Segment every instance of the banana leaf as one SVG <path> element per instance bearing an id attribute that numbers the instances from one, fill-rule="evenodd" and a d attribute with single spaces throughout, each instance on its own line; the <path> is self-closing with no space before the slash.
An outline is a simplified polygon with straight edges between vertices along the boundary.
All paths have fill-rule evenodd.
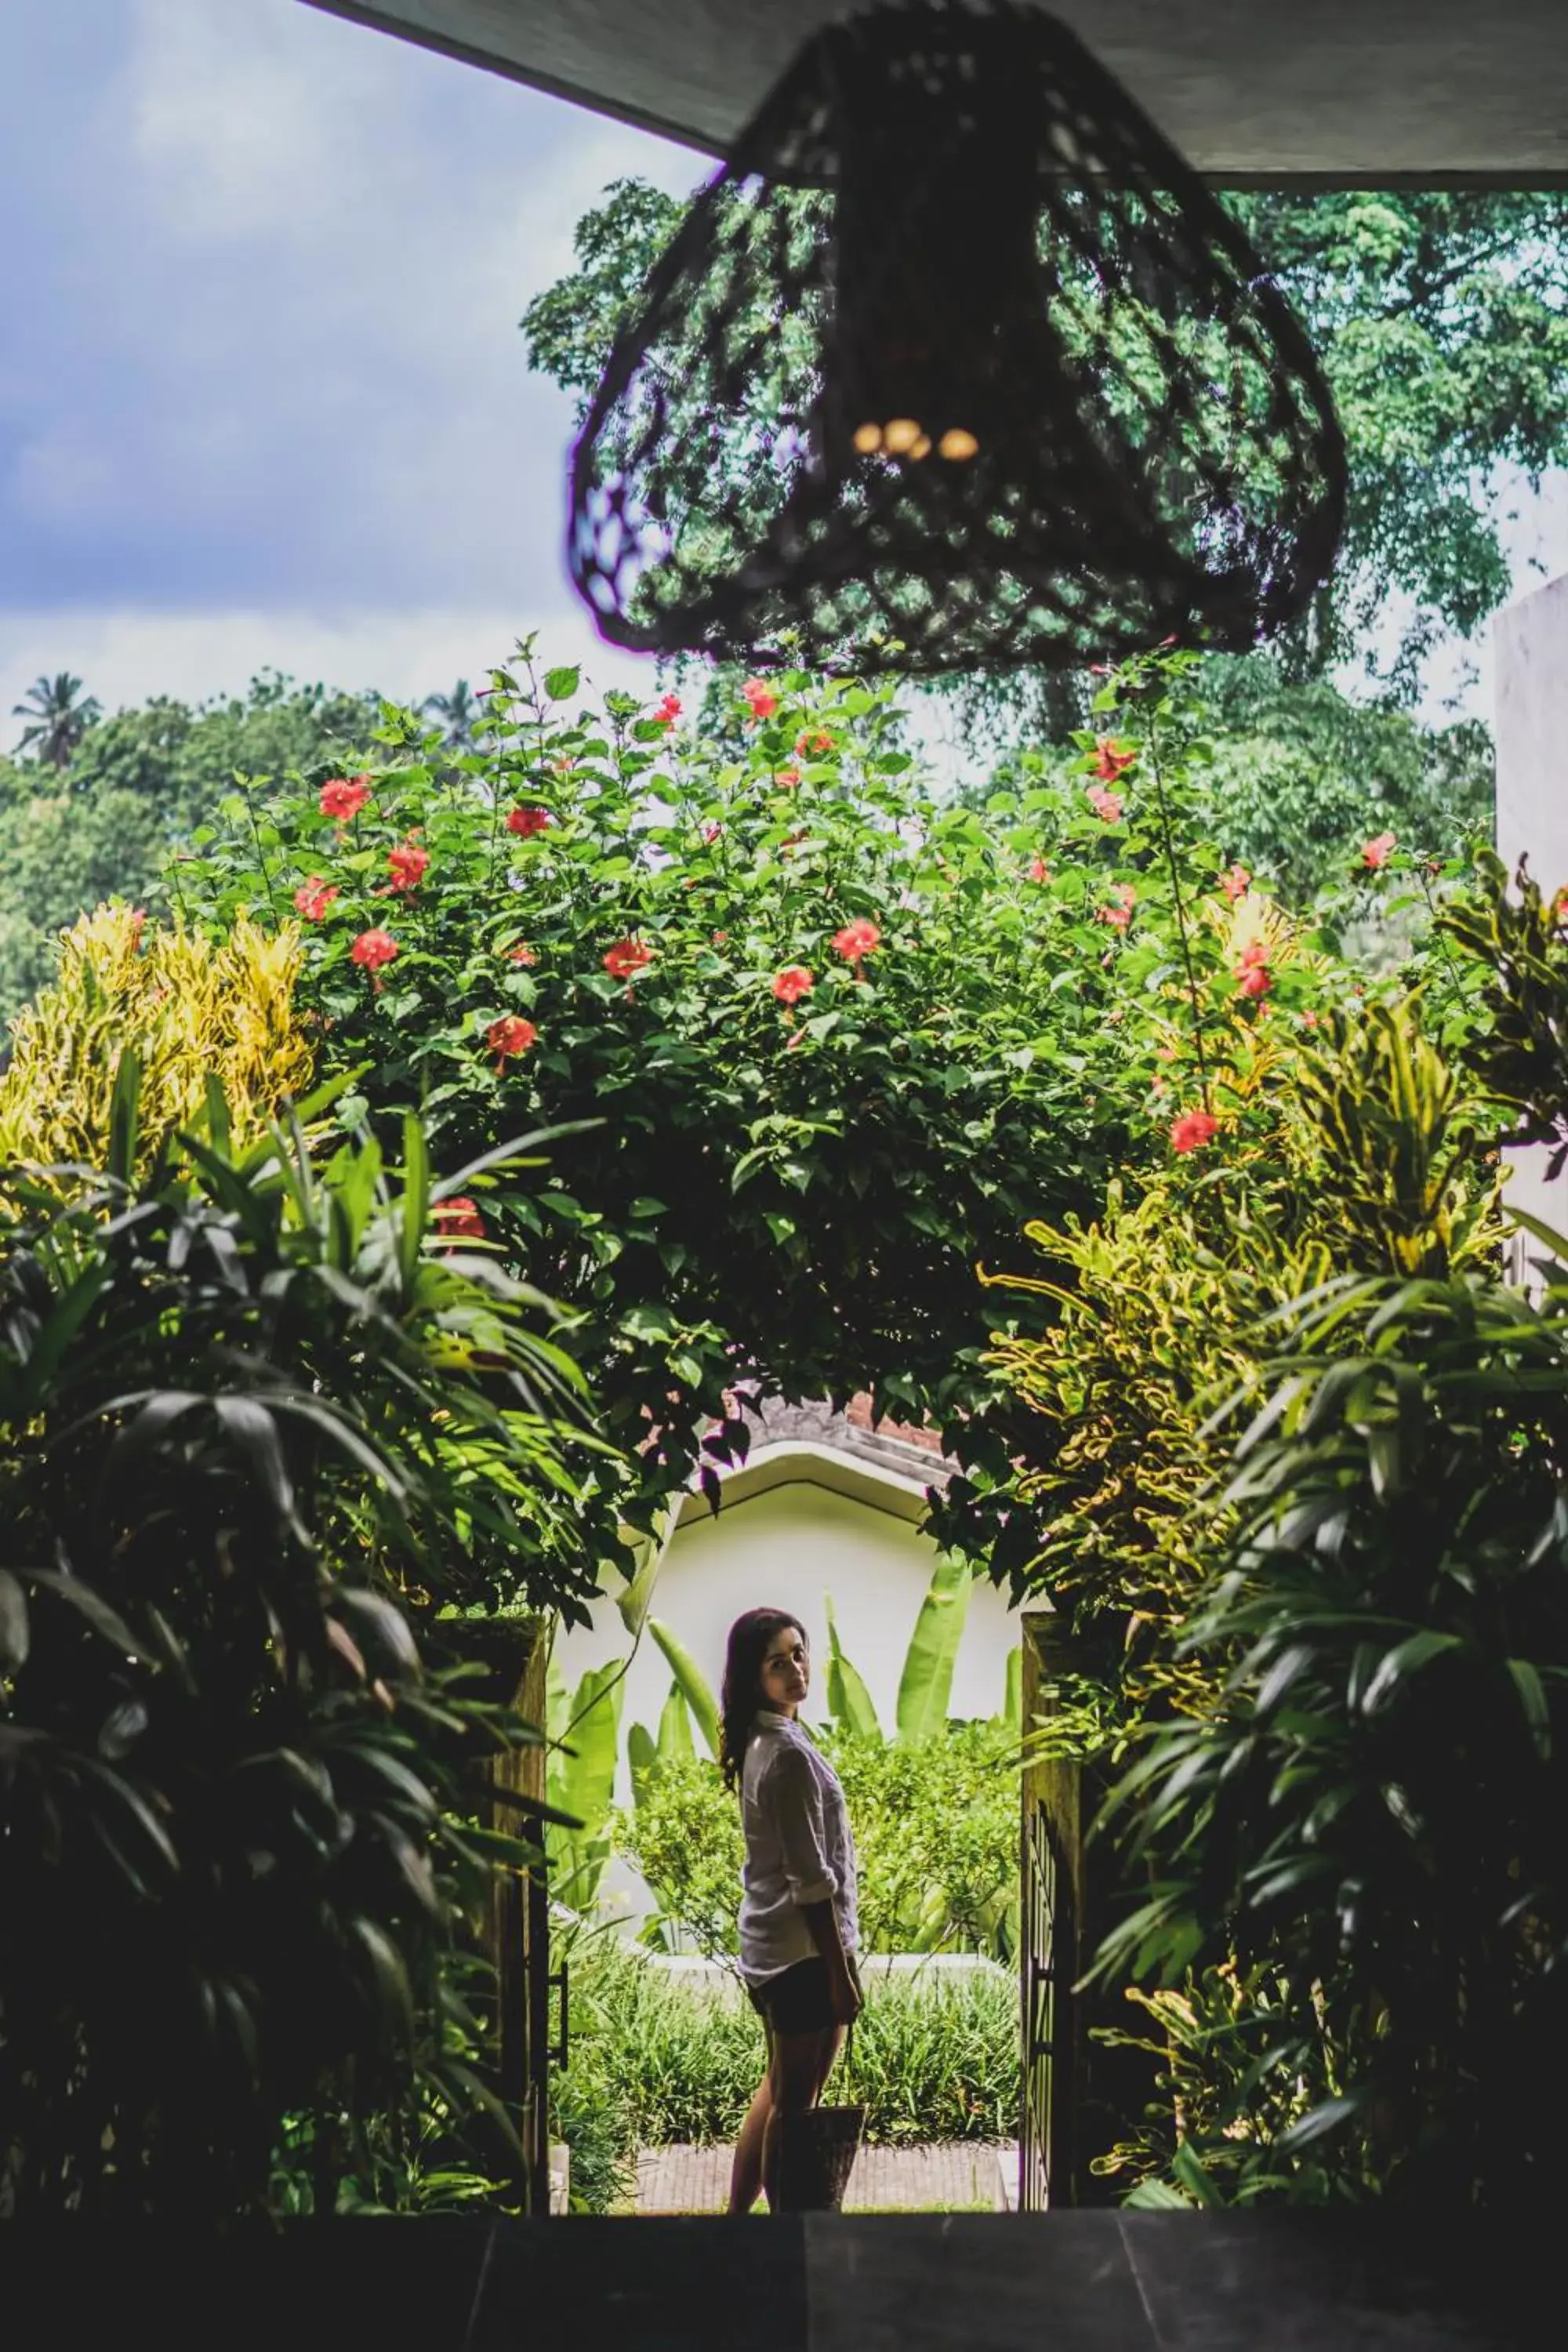
<path id="1" fill-rule="evenodd" d="M 708 1683 L 684 1646 L 660 1621 L 648 1618 L 647 1627 L 670 1666 L 677 1685 L 691 1712 L 710 1754 L 717 1760 L 720 1747 L 718 1703 Z"/>
<path id="2" fill-rule="evenodd" d="M 609 1853 L 608 1822 L 612 1805 L 625 1671 L 624 1661 L 613 1660 L 584 1675 L 568 1704 L 563 1704 L 558 1692 L 552 1694 L 552 1737 L 563 1742 L 552 1754 L 548 1785 L 549 1802 L 578 1822 L 572 1830 L 551 1828 L 548 1843 L 552 1873 L 559 1897 L 581 1911 L 591 1904 Z"/>
<path id="3" fill-rule="evenodd" d="M 695 1754 L 692 1736 L 690 1709 L 678 1681 L 674 1681 L 660 1717 L 658 1732 L 656 1754 L 658 1763 L 690 1761 Z"/>
<path id="4" fill-rule="evenodd" d="M 835 1722 L 855 1734 L 880 1738 L 880 1727 L 869 1693 L 859 1675 L 845 1655 L 839 1643 L 835 1612 L 830 1596 L 825 1596 L 829 1641 L 827 1695 L 830 1713 Z"/>
<path id="5" fill-rule="evenodd" d="M 897 1737 L 901 1743 L 912 1743 L 940 1733 L 946 1722 L 955 1661 L 964 1628 L 972 1583 L 971 1573 L 963 1559 L 946 1557 L 938 1561 L 912 1634 L 900 1679 L 897 1703 Z"/>

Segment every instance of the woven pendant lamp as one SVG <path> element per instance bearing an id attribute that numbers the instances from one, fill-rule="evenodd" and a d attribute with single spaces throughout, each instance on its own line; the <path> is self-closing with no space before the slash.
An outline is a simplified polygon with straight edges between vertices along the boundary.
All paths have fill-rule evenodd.
<path id="1" fill-rule="evenodd" d="M 1115 80 L 1055 18 L 1001 0 L 898 0 L 816 34 L 769 96 L 650 275 L 638 314 L 614 347 L 574 457 L 568 563 L 605 637 L 629 647 L 868 673 L 1077 666 L 1161 642 L 1240 652 L 1298 615 L 1333 564 L 1345 497 L 1344 451 L 1328 388 L 1300 322 L 1242 232 Z"/>

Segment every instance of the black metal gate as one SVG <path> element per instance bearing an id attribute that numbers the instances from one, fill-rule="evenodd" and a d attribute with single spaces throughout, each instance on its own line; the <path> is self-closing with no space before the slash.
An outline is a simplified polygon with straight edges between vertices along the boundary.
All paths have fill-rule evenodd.
<path id="1" fill-rule="evenodd" d="M 1021 1974 L 1022 2080 L 1019 2170 L 1019 2210 L 1037 2212 L 1070 2196 L 1070 2116 L 1074 2053 L 1071 1986 L 1075 1971 L 1076 1937 L 1072 1911 L 1072 1885 L 1046 1803 L 1026 1797 L 1023 1817 Z"/>

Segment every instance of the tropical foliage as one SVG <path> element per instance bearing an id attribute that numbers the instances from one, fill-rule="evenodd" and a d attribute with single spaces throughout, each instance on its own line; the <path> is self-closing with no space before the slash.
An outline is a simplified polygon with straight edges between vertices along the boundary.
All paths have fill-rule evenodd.
<path id="1" fill-rule="evenodd" d="M 1040 1534 L 1026 1576 L 1047 1584 L 1084 1673 L 1114 1704 L 1096 1736 L 1135 1758 L 1105 1833 L 1123 1836 L 1128 1885 L 1144 1888 L 1102 1952 L 1101 1972 L 1131 1981 L 1173 2103 L 1105 2158 L 1144 2200 L 1384 2194 L 1462 2204 L 1534 2199 L 1551 2172 L 1550 2137 L 1524 2122 L 1527 2076 L 1559 2080 L 1568 2030 L 1560 1994 L 1563 1890 L 1555 1843 L 1568 1633 L 1560 1540 L 1562 1278 L 1549 1264 L 1537 1298 L 1501 1284 L 1493 1141 L 1500 1133 L 1560 1139 L 1561 1065 L 1552 1048 L 1568 992 L 1557 913 L 1483 855 L 1476 887 L 1442 908 L 1420 995 L 1394 985 L 1318 1019 L 1192 1160 L 1111 1192 L 1100 1221 L 1035 1234 L 1056 1261 L 1054 1328 L 1003 1346 L 1003 1366 L 1047 1426 L 1016 1483 Z"/>
<path id="2" fill-rule="evenodd" d="M 486 1259 L 443 1241 L 421 1131 L 410 1121 L 395 1169 L 370 1139 L 313 1165 L 295 1128 L 239 1149 L 216 1083 L 199 1125 L 142 1171 L 136 1136 L 137 1061 L 121 1053 L 101 1174 L 5 1173 L 0 1246 L 0 2174 L 12 2211 L 226 2214 L 265 2204 L 289 2116 L 317 2118 L 317 2210 L 334 2197 L 333 2131 L 400 2111 L 473 2117 L 487 2094 L 460 2052 L 476 2035 L 451 1962 L 485 1902 L 489 1865 L 528 1853 L 517 1838 L 465 1824 L 477 1765 L 534 1732 L 469 1694 L 437 1606 L 511 1593 L 531 1575 L 538 1597 L 570 1599 L 584 1569 L 569 1538 L 578 1375 L 551 1340 L 541 1303 Z"/>
<path id="3" fill-rule="evenodd" d="M 1263 2072 L 1320 2084 L 1324 2095 L 1274 2143 L 1272 2160 L 1338 2134 L 1351 2164 L 1420 2206 L 1542 2203 L 1557 2177 L 1555 2091 L 1568 2084 L 1568 2012 L 1560 1986 L 1568 1948 L 1568 1879 L 1561 1838 L 1568 1712 L 1568 1608 L 1563 1482 L 1568 1402 L 1568 1290 L 1554 1279 L 1538 1306 L 1479 1272 L 1341 1281 L 1295 1319 L 1268 1370 L 1275 1392 L 1239 1449 L 1228 1494 L 1237 1522 L 1182 1647 L 1224 1682 L 1217 1705 L 1198 1722 L 1166 1727 L 1127 1788 L 1138 1815 L 1130 1852 L 1152 1869 L 1152 1888 L 1110 1946 L 1137 1974 L 1172 1975 L 1235 1949 L 1243 1968 L 1269 1967 L 1279 1979 Z"/>
<path id="4" fill-rule="evenodd" d="M 1347 1276 L 1412 1277 L 1480 1264 L 1500 1241 L 1493 1175 L 1476 1152 L 1474 1118 L 1411 1006 L 1373 1003 L 1354 1018 L 1327 1016 L 1260 1070 L 1219 1154 L 1110 1188 L 1100 1220 L 1028 1232 L 1052 1265 L 1036 1283 L 1058 1308 L 1053 1326 L 1000 1347 L 997 1360 L 1043 1425 L 1012 1490 L 1038 1529 L 1038 1546 L 1023 1572 L 1032 1587 L 1048 1591 L 1082 1667 L 1121 1693 L 1131 1715 L 1205 1706 L 1205 1678 L 1179 1651 L 1187 1615 L 1230 1527 L 1231 1505 L 1223 1475 L 1234 1434 L 1215 1412 L 1228 1393 L 1254 1394 L 1279 1318 L 1294 1301 Z"/>
<path id="5" fill-rule="evenodd" d="M 595 1541 L 615 1558 L 621 1518 L 647 1530 L 695 1467 L 736 1458 L 746 1433 L 735 1399 L 875 1393 L 882 1406 L 935 1419 L 972 1460 L 1007 1461 L 997 1386 L 980 1363 L 988 1321 L 972 1267 L 1005 1250 L 1033 1204 L 1087 1205 L 1111 1165 L 1166 1154 L 1164 1104 L 1149 1087 L 1153 1039 L 1178 1016 L 1186 963 L 1231 1000 L 1247 928 L 1275 920 L 1265 901 L 1238 910 L 1218 894 L 1222 854 L 1195 832 L 1167 835 L 1154 761 L 1087 731 L 1069 776 L 996 796 L 984 816 L 923 798 L 883 691 L 789 675 L 736 697 L 737 758 L 681 729 L 674 697 L 650 711 L 612 696 L 603 716 L 577 708 L 577 672 L 535 673 L 525 653 L 494 678 L 483 753 L 452 760 L 395 712 L 380 732 L 395 763 L 301 791 L 236 794 L 180 877 L 185 906 L 220 933 L 243 908 L 307 927 L 300 998 L 322 1020 L 327 1066 L 363 1068 L 348 1112 L 382 1120 L 421 1104 L 445 1154 L 467 1158 L 521 1120 L 558 1126 L 551 1184 L 537 1195 L 493 1194 L 497 1237 L 577 1313 L 574 1339 L 616 1440 L 637 1449 L 637 1490 L 605 1496 Z M 1280 1003 L 1350 983 L 1305 955 L 1279 977 Z M 1177 917 L 1203 902 L 1183 946 Z M 1169 1085 L 1195 1081 L 1190 1055 Z"/>
<path id="6" fill-rule="evenodd" d="M 148 923 L 141 910 L 118 907 L 83 917 L 62 940 L 56 978 L 14 1022 L 10 1059 L 0 1079 L 0 1162 L 100 1164 L 109 1146 L 117 1076 L 122 1056 L 133 1055 L 138 1072 L 138 1137 L 142 1165 L 175 1132 L 201 1119 L 215 1080 L 225 1100 L 233 1144 L 248 1147 L 286 1106 L 308 1094 L 314 1067 L 311 1044 L 293 1002 L 300 961 L 298 931 L 268 934 L 242 916 L 222 940 Z"/>

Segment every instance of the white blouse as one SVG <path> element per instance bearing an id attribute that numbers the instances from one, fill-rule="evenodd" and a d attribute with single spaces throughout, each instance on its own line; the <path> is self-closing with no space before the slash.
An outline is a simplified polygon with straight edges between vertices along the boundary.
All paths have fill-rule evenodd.
<path id="1" fill-rule="evenodd" d="M 746 1852 L 740 1916 L 741 1969 L 747 1984 L 759 1984 L 817 1953 L 800 1906 L 831 1898 L 845 1952 L 854 1952 L 858 1939 L 858 1892 L 855 1852 L 842 1788 L 830 1764 L 792 1718 L 766 1710 L 759 1711 L 742 1764 L 742 1809 Z"/>

